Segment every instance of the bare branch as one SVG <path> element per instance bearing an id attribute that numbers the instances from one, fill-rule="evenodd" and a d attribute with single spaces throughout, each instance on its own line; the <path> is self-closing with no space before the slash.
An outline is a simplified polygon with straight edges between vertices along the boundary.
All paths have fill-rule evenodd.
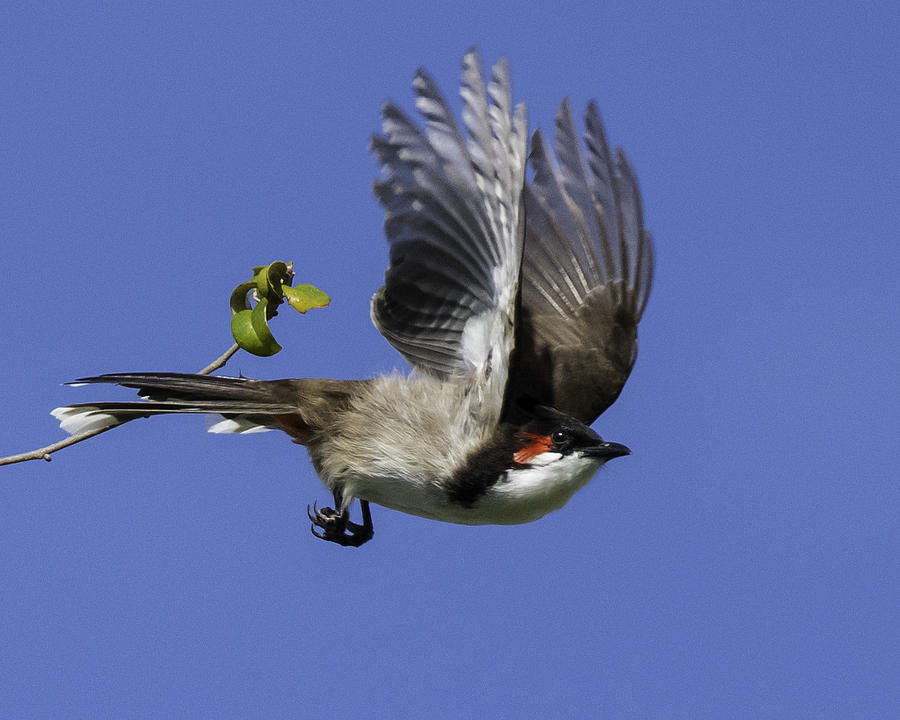
<path id="1" fill-rule="evenodd" d="M 128 422 L 134 418 L 129 418 L 115 424 L 76 434 L 50 445 L 32 451 L 0 458 L 0 466 L 33 460 L 40 460 L 51 461 L 51 455 L 59 450 L 89 439 Z M 197 373 L 201 375 L 207 375 L 224 366 L 227 362 L 239 349 L 239 345 L 235 344 L 218 358 Z"/>
<path id="2" fill-rule="evenodd" d="M 120 423 L 73 435 L 53 444 L 32 451 L 6 457 L 0 459 L 0 465 L 12 464 L 32 460 L 37 460 L 42 459 L 49 462 L 52 459 L 51 454 L 59 450 L 95 436 L 112 429 L 127 421 Z"/>
<path id="3" fill-rule="evenodd" d="M 199 375 L 207 375 L 224 366 L 231 357 L 241 348 L 236 343 L 224 353 L 221 356 L 198 372 Z"/>

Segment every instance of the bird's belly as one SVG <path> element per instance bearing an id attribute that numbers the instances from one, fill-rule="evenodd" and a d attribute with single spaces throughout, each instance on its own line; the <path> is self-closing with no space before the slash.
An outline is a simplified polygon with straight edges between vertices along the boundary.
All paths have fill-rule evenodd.
<path id="1" fill-rule="evenodd" d="M 360 484 L 351 483 L 346 487 L 350 495 L 405 513 L 439 521 L 471 525 L 497 524 L 507 525 L 528 523 L 564 506 L 574 494 L 590 480 L 600 464 L 582 465 L 576 473 L 561 468 L 556 473 L 548 472 L 546 468 L 535 468 L 535 472 L 516 472 L 512 479 L 501 479 L 468 505 L 452 499 L 440 485 L 431 483 L 413 483 L 387 478 L 371 478 Z"/>

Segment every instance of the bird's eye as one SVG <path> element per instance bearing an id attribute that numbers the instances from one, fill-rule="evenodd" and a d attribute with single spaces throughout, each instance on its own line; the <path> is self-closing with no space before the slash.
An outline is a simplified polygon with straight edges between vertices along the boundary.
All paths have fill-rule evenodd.
<path id="1" fill-rule="evenodd" d="M 570 438 L 569 433 L 563 430 L 557 430 L 552 434 L 551 439 L 554 444 L 559 447 L 565 445 L 569 442 Z"/>

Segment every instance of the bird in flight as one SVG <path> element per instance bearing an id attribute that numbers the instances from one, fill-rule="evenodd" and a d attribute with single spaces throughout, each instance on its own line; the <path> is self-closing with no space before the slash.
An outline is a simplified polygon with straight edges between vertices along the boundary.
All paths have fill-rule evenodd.
<path id="1" fill-rule="evenodd" d="M 529 156 L 525 105 L 513 106 L 507 64 L 501 58 L 486 81 L 477 52 L 471 50 L 461 65 L 462 129 L 429 74 L 419 69 L 413 83 L 421 125 L 390 103 L 383 105 L 382 131 L 370 143 L 383 172 L 373 189 L 384 210 L 390 258 L 384 284 L 371 299 L 371 317 L 377 329 L 409 362 L 413 371 L 358 380 L 300 379 L 263 380 L 174 373 L 123 373 L 84 378 L 75 383 L 112 383 L 137 390 L 143 401 L 72 404 L 52 411 L 66 431 L 76 433 L 133 418 L 174 413 L 204 413 L 222 416 L 209 430 L 227 434 L 279 429 L 308 450 L 313 466 L 333 498 L 333 507 L 307 508 L 314 536 L 345 546 L 360 546 L 374 536 L 370 503 L 435 520 L 466 524 L 515 524 L 529 522 L 563 506 L 609 459 L 630 453 L 625 445 L 604 441 L 589 425 L 616 400 L 636 361 L 638 325 L 652 285 L 653 241 L 644 226 L 639 184 L 624 152 L 611 152 L 596 105 L 587 105 L 582 146 L 566 99 L 556 114 L 552 152 L 539 129 L 532 136 Z M 351 520 L 352 500 L 360 501 L 360 522 Z"/>

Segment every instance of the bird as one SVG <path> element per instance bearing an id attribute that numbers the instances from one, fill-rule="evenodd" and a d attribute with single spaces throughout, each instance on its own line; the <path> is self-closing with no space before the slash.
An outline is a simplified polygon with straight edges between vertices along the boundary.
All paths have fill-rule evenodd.
<path id="1" fill-rule="evenodd" d="M 596 102 L 586 105 L 582 145 L 567 97 L 555 115 L 552 149 L 539 128 L 528 138 L 525 103 L 513 104 L 507 60 L 498 59 L 487 78 L 476 47 L 463 57 L 461 76 L 461 126 L 429 73 L 419 68 L 412 81 L 419 123 L 391 102 L 383 103 L 381 128 L 369 145 L 382 170 L 372 189 L 384 210 L 389 259 L 383 286 L 373 295 L 369 312 L 374 325 L 412 368 L 358 380 L 306 378 L 272 380 L 162 372 L 114 373 L 82 378 L 70 384 L 110 383 L 138 390 L 140 401 L 77 403 L 52 410 L 64 430 L 74 434 L 135 418 L 176 413 L 199 413 L 220 416 L 208 429 L 216 434 L 279 430 L 307 449 L 314 469 L 333 498 L 333 507 L 306 507 L 314 536 L 342 546 L 359 547 L 374 536 L 370 503 L 437 521 L 471 525 L 528 523 L 564 506 L 609 459 L 631 454 L 625 445 L 604 440 L 589 426 L 617 399 L 636 361 L 638 325 L 650 294 L 654 270 L 654 240 L 645 228 L 639 183 L 624 150 L 611 151 Z M 350 519 L 353 500 L 360 506 L 360 520 Z"/>

